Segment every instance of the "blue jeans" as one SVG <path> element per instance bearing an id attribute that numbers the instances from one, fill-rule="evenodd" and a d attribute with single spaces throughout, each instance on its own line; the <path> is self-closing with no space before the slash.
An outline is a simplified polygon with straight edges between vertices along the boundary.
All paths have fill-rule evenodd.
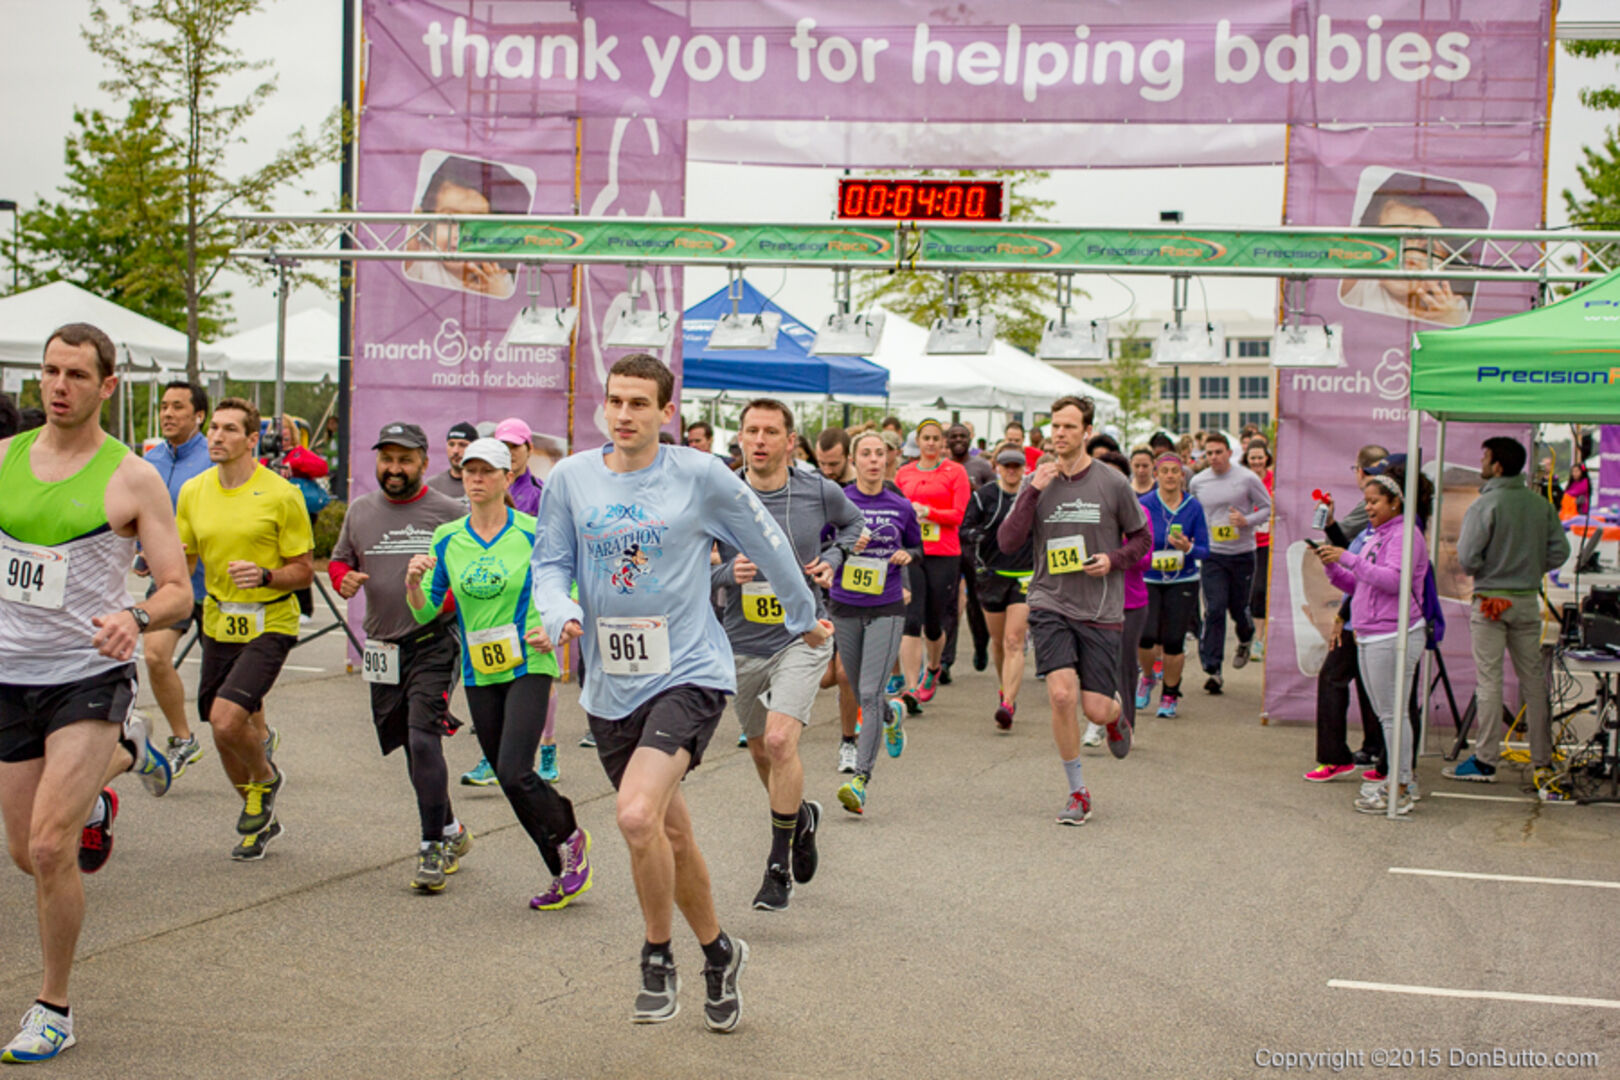
<path id="1" fill-rule="evenodd" d="M 1235 625 L 1238 641 L 1246 645 L 1254 638 L 1255 626 L 1250 610 L 1250 597 L 1255 569 L 1254 552 L 1233 555 L 1213 553 L 1200 564 L 1202 587 L 1205 604 L 1204 620 L 1199 649 L 1201 665 L 1207 674 L 1221 673 L 1226 637 L 1226 617 L 1229 613 Z"/>

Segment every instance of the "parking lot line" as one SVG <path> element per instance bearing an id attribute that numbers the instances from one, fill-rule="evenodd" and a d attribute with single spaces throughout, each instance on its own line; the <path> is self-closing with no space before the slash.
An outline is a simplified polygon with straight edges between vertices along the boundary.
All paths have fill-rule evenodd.
<path id="1" fill-rule="evenodd" d="M 1497 1000 L 1514 1002 L 1615 1009 L 1620 1009 L 1620 1001 L 1615 1000 L 1499 991 L 1448 988 L 1329 979 L 1329 988 L 1452 998 Z"/>
<path id="2" fill-rule="evenodd" d="M 1467 872 L 1401 867 L 1390 867 L 1389 872 L 1393 874 L 1413 875 L 1517 883 L 1580 886 L 1613 889 L 1620 889 L 1620 881 L 1589 880 Z"/>

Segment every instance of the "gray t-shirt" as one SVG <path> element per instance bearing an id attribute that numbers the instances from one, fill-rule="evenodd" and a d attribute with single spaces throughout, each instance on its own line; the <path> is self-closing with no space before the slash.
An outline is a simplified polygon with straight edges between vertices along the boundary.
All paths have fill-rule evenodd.
<path id="1" fill-rule="evenodd" d="M 422 629 L 407 607 L 404 578 L 412 556 L 430 553 L 433 533 L 439 526 L 464 516 L 466 512 L 458 501 L 424 485 L 416 498 L 403 503 L 390 500 L 378 490 L 363 495 L 350 504 L 331 558 L 370 576 L 364 586 L 365 604 L 364 630 L 367 637 L 394 642 L 417 635 Z"/>
<path id="2" fill-rule="evenodd" d="M 458 501 L 464 513 L 470 509 L 461 479 L 452 475 L 451 470 L 447 469 L 427 479 L 426 486 Z"/>
<path id="3" fill-rule="evenodd" d="M 985 483 L 995 480 L 996 474 L 994 466 L 983 454 L 977 455 L 970 454 L 967 458 L 959 462 L 967 472 L 972 489 L 976 490 Z"/>
<path id="4" fill-rule="evenodd" d="M 1203 507 L 1211 535 L 1211 551 L 1217 554 L 1232 555 L 1251 553 L 1256 549 L 1255 528 L 1270 520 L 1272 500 L 1259 476 L 1247 467 L 1232 464 L 1224 474 L 1217 474 L 1212 467 L 1193 476 L 1189 492 Z M 1237 509 L 1244 518 L 1244 525 L 1234 527 L 1229 517 L 1232 509 Z"/>
<path id="5" fill-rule="evenodd" d="M 1148 520 L 1126 477 L 1103 463 L 1094 463 L 1073 478 L 1060 475 L 1036 496 L 1035 520 L 1032 528 L 1034 571 L 1028 593 L 1030 609 L 1053 611 L 1078 622 L 1114 625 L 1123 622 L 1124 578 L 1118 566 L 1106 576 L 1094 577 L 1080 569 L 1085 557 L 1122 549 L 1125 535 L 1148 527 Z M 1083 550 L 1074 547 L 1074 537 L 1079 537 Z"/>

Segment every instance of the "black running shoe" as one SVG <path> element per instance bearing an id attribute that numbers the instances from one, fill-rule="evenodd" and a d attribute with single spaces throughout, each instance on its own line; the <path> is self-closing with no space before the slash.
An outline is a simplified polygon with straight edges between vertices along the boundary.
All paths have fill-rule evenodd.
<path id="1" fill-rule="evenodd" d="M 635 1001 L 632 1017 L 633 1023 L 660 1023 L 674 1018 L 679 1010 L 678 996 L 679 980 L 676 970 L 672 963 L 665 964 L 659 957 L 643 957 L 641 964 L 642 982 Z"/>
<path id="2" fill-rule="evenodd" d="M 938 685 L 951 685 L 952 681 L 950 664 L 942 664 L 939 670 L 937 681 Z"/>
<path id="3" fill-rule="evenodd" d="M 282 834 L 283 829 L 279 822 L 272 820 L 264 830 L 254 834 L 243 836 L 239 843 L 232 849 L 231 858 L 235 861 L 256 861 L 264 858 L 269 842 Z"/>
<path id="4" fill-rule="evenodd" d="M 237 833 L 244 835 L 254 835 L 265 831 L 274 819 L 275 801 L 283 785 L 284 777 L 281 769 L 276 769 L 274 779 L 265 782 L 251 781 L 238 787 L 244 793 L 244 805 L 236 826 Z"/>
<path id="5" fill-rule="evenodd" d="M 1223 680 L 1221 675 L 1217 673 L 1211 673 L 1206 681 L 1203 688 L 1206 693 L 1213 695 L 1219 695 L 1223 693 Z"/>
<path id="6" fill-rule="evenodd" d="M 81 836 L 81 845 L 78 852 L 78 864 L 82 873 L 91 874 L 98 871 L 104 866 L 111 854 L 113 843 L 112 826 L 118 812 L 118 799 L 115 791 L 106 787 L 97 797 L 103 804 L 103 820 L 97 824 L 84 826 Z"/>
<path id="7" fill-rule="evenodd" d="M 757 910 L 782 911 L 788 907 L 793 887 L 793 879 L 786 869 L 772 865 L 767 867 L 762 885 L 753 901 L 752 907 Z"/>
<path id="8" fill-rule="evenodd" d="M 818 866 L 818 855 L 815 836 L 822 814 L 822 805 L 814 800 L 806 800 L 802 805 L 792 846 L 791 865 L 793 879 L 799 883 L 807 883 L 813 879 Z"/>
<path id="9" fill-rule="evenodd" d="M 740 1019 L 741 1002 L 738 979 L 748 960 L 749 952 L 747 943 L 740 938 L 731 937 L 731 958 L 725 966 L 704 965 L 706 992 L 704 1011 L 705 1023 L 709 1030 L 719 1033 L 727 1033 L 735 1029 Z"/>
<path id="10" fill-rule="evenodd" d="M 989 661 L 989 654 L 986 646 L 975 647 L 972 660 L 972 664 L 975 671 L 982 672 L 987 669 Z"/>

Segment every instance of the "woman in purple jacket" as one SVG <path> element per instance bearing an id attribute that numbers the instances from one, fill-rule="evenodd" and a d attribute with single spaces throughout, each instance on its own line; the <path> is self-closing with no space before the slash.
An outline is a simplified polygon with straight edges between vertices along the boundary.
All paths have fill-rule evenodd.
<path id="1" fill-rule="evenodd" d="M 1389 747 L 1395 744 L 1394 710 L 1398 695 L 1408 693 L 1425 644 L 1425 623 L 1421 604 L 1429 559 L 1423 534 L 1415 530 L 1412 563 L 1406 576 L 1410 583 L 1409 616 L 1404 670 L 1397 672 L 1399 593 L 1401 582 L 1401 539 L 1404 516 L 1403 496 L 1404 468 L 1396 467 L 1369 479 L 1363 489 L 1369 520 L 1368 537 L 1358 553 L 1325 544 L 1315 549 L 1332 584 L 1351 596 L 1351 618 L 1362 676 Z M 1403 752 L 1399 763 L 1397 813 L 1407 814 L 1413 805 L 1411 755 Z M 1357 798 L 1355 809 L 1373 815 L 1387 812 L 1387 789 L 1381 785 Z"/>

